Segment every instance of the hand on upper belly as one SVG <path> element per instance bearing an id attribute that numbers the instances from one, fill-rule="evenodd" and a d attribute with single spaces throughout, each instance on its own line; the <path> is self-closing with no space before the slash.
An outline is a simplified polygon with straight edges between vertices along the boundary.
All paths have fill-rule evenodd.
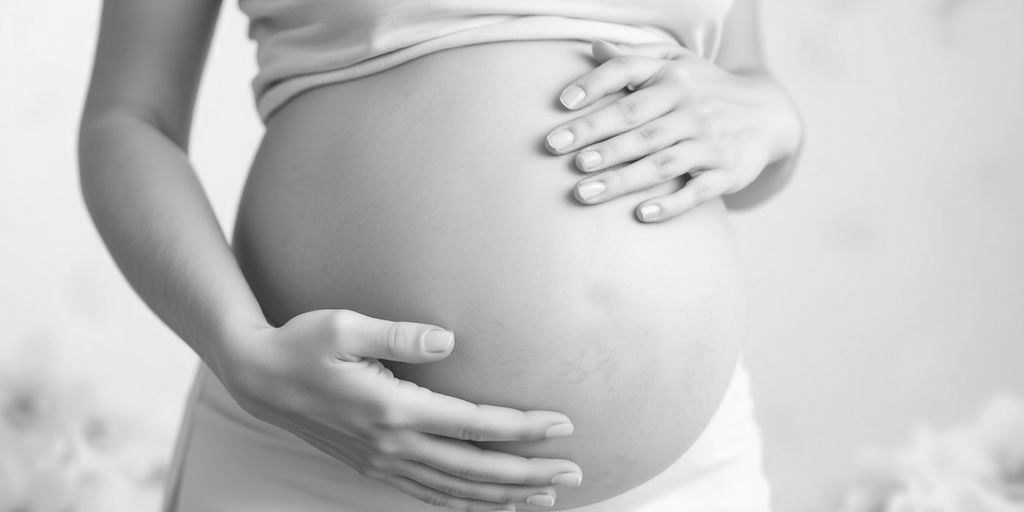
<path id="1" fill-rule="evenodd" d="M 631 192 L 642 191 L 664 182 L 682 179 L 682 188 L 668 195 L 643 201 L 636 208 L 636 217 L 643 222 L 661 222 L 680 215 L 714 198 L 739 191 L 754 181 L 766 166 L 793 153 L 799 141 L 799 120 L 785 96 L 764 79 L 731 74 L 676 44 L 619 45 L 596 41 L 591 50 L 601 65 L 580 77 L 562 91 L 559 100 L 565 108 L 577 110 L 625 88 L 631 92 L 613 102 L 552 130 L 545 140 L 548 150 L 559 155 L 576 150 L 575 165 L 585 173 L 605 172 L 581 180 L 574 188 L 575 199 L 585 204 L 597 204 Z"/>
<path id="2" fill-rule="evenodd" d="M 567 460 L 523 457 L 474 447 L 466 441 L 533 441 L 572 434 L 572 425 L 564 414 L 545 411 L 529 411 L 475 404 L 436 393 L 394 377 L 377 359 L 424 363 L 445 359 L 455 343 L 451 333 L 425 324 L 387 322 L 345 310 L 319 310 L 296 316 L 281 327 L 260 329 L 233 345 L 238 348 L 222 359 L 218 373 L 235 400 L 251 415 L 291 432 L 323 452 L 347 464 L 365 476 L 381 480 L 426 503 L 463 510 L 489 512 L 510 502 L 552 506 L 555 498 L 554 485 L 579 486 L 582 474 L 578 465 Z"/>

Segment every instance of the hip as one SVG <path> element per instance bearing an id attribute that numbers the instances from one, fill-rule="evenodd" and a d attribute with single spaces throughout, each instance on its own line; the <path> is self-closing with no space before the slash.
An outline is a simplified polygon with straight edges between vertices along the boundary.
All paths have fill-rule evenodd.
<path id="1" fill-rule="evenodd" d="M 241 409 L 204 365 L 200 367 L 193 385 L 168 479 L 164 512 L 235 512 L 301 512 L 435 512 L 440 509 L 424 504 L 383 483 L 363 477 L 349 467 L 316 450 L 288 432 L 255 419 Z M 700 510 L 710 512 L 769 512 L 770 490 L 762 471 L 761 436 L 754 416 L 749 377 L 741 360 L 724 396 L 707 427 L 688 450 L 664 470 L 646 482 L 608 500 L 567 510 L 571 512 L 675 512 L 681 510 Z"/>

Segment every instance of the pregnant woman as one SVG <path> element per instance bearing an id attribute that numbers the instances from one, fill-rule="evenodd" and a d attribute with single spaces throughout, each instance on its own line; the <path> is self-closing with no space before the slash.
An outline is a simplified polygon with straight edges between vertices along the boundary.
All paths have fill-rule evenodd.
<path id="1" fill-rule="evenodd" d="M 785 94 L 766 74 L 759 56 L 754 0 L 637 1 L 581 0 L 239 0 L 258 46 L 257 107 L 267 129 L 244 188 L 232 244 L 224 238 L 186 156 L 194 101 L 220 0 L 105 0 L 94 73 L 80 132 L 81 180 L 85 201 L 111 253 L 138 294 L 203 360 L 189 400 L 168 485 L 167 511 L 383 511 L 571 509 L 581 511 L 761 511 L 769 509 L 745 373 L 739 360 L 745 305 L 725 204 L 754 205 L 784 184 L 800 140 L 800 121 Z"/>

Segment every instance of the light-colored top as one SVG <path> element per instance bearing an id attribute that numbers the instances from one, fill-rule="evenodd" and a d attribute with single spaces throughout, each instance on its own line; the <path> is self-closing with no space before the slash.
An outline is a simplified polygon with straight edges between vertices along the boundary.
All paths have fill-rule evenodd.
<path id="1" fill-rule="evenodd" d="M 385 70 L 429 53 L 477 43 L 522 40 L 604 40 L 621 43 L 676 42 L 707 59 L 715 58 L 723 24 L 733 0 L 339 0 L 239 0 L 240 9 L 250 18 L 249 37 L 256 42 L 259 71 L 252 83 L 260 116 L 265 122 L 279 107 L 302 92 L 321 85 L 354 79 Z"/>

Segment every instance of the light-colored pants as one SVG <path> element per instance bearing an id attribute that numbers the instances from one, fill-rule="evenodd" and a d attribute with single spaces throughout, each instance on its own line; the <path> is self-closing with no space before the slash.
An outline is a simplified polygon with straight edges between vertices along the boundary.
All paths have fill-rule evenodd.
<path id="1" fill-rule="evenodd" d="M 344 464 L 329 457 L 289 433 L 252 417 L 242 410 L 204 365 L 200 367 L 190 395 L 167 486 L 164 512 L 438 512 L 442 509 L 426 505 L 383 483 L 363 477 Z M 740 361 L 723 400 L 709 424 L 697 441 L 677 462 L 647 482 L 607 501 L 569 510 L 576 512 L 769 512 L 769 487 L 761 469 L 761 436 L 754 417 L 748 373 Z"/>

